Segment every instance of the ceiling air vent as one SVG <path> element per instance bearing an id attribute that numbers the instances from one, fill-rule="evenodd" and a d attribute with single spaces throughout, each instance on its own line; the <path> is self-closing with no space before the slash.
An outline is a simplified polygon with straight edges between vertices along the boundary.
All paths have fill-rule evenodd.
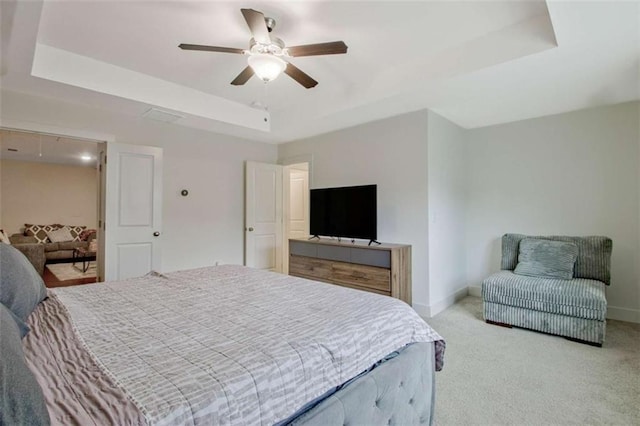
<path id="1" fill-rule="evenodd" d="M 146 118 L 162 122 L 171 123 L 185 117 L 178 114 L 160 110 L 155 108 L 151 108 L 145 112 L 142 116 Z"/>

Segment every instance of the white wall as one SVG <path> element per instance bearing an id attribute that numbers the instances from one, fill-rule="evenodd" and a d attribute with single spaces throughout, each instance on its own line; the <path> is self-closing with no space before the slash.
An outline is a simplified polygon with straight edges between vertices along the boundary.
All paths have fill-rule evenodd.
<path id="1" fill-rule="evenodd" d="M 500 235 L 509 232 L 540 235 L 550 234 L 573 235 L 606 235 L 613 239 L 612 284 L 607 290 L 609 317 L 640 322 L 640 204 L 639 103 L 635 102 L 568 113 L 468 131 L 468 148 L 467 261 L 468 279 L 471 286 L 479 286 L 483 278 L 500 268 Z"/>
<path id="2" fill-rule="evenodd" d="M 302 140 L 279 145 L 279 157 L 281 161 L 291 157 L 311 155 L 312 159 L 310 180 L 313 188 L 374 184 L 378 184 L 378 240 L 384 242 L 412 244 L 412 292 L 414 306 L 421 310 L 425 310 L 429 300 L 428 287 L 427 192 L 427 113 L 423 111 L 373 122 Z"/>
<path id="3" fill-rule="evenodd" d="M 72 104 L 50 99 L 4 91 L 1 96 L 2 120 L 28 121 L 39 124 L 115 135 L 117 142 L 158 146 L 164 148 L 163 241 L 163 271 L 170 271 L 208 265 L 217 260 L 242 265 L 244 254 L 244 162 L 248 160 L 275 163 L 277 158 L 277 146 L 253 142 L 233 137 L 214 134 L 173 124 L 160 123 L 135 116 L 113 113 L 90 106 Z M 183 198 L 180 194 L 180 189 L 189 189 L 189 196 Z"/>
<path id="4" fill-rule="evenodd" d="M 430 111 L 428 111 L 428 214 L 429 268 L 430 308 L 428 314 L 432 316 L 454 303 L 459 298 L 467 295 L 466 241 L 467 175 L 466 169 L 467 159 L 467 136 L 466 131 L 453 123 Z"/>
<path id="5" fill-rule="evenodd" d="M 97 172 L 95 168 L 8 160 L 1 160 L 0 165 L 0 226 L 10 234 L 21 232 L 26 223 L 44 225 L 48 224 L 81 225 L 94 230 L 97 226 Z"/>

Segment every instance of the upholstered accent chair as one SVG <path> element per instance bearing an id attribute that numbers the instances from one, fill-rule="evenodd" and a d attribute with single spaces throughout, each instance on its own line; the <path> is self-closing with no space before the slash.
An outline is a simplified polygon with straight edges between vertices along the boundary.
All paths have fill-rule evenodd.
<path id="1" fill-rule="evenodd" d="M 501 270 L 485 279 L 482 284 L 483 311 L 486 322 L 499 325 L 520 327 L 566 337 L 570 339 L 601 346 L 605 338 L 607 301 L 605 295 L 605 286 L 610 285 L 610 266 L 612 247 L 612 239 L 600 236 L 577 237 L 567 236 L 529 236 L 518 234 L 505 234 L 502 238 L 502 251 Z"/>

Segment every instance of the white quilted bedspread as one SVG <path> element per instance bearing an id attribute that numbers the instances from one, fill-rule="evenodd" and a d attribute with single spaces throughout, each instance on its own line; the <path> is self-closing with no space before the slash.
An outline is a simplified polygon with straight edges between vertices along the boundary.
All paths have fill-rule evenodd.
<path id="1" fill-rule="evenodd" d="M 429 342 L 442 339 L 408 305 L 396 299 L 269 272 L 229 265 L 171 273 L 163 276 L 151 274 L 138 279 L 56 289 L 55 293 L 70 312 L 76 330 L 94 358 L 137 404 L 150 424 L 272 424 L 289 416 L 306 403 L 363 371 L 387 354 L 412 342 Z"/>

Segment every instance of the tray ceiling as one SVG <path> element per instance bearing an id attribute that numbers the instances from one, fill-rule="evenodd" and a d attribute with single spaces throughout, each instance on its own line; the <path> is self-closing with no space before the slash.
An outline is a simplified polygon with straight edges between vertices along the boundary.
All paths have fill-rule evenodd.
<path id="1" fill-rule="evenodd" d="M 582 106 L 594 74 L 614 94 L 608 99 L 619 102 L 639 96 L 629 77 L 638 67 L 638 4 L 611 6 L 595 3 L 547 3 L 543 1 L 452 2 L 264 2 L 144 1 L 138 2 L 48 1 L 14 3 L 3 87 L 10 90 L 28 91 L 76 102 L 90 103 L 139 115 L 153 106 L 184 116 L 174 123 L 269 142 L 282 142 L 428 107 L 464 127 L 475 127 L 553 113 Z M 233 86 L 228 83 L 246 66 L 246 56 L 179 50 L 179 42 L 247 48 L 250 33 L 238 9 L 249 6 L 278 21 L 274 33 L 290 45 L 342 40 L 350 47 L 346 55 L 294 58 L 290 61 L 320 82 L 316 88 L 306 90 L 284 75 L 266 85 L 253 77 L 245 86 Z M 583 51 L 589 47 L 603 52 L 607 67 L 602 69 L 602 55 L 595 61 Z M 556 84 L 569 84 L 572 94 L 559 100 Z M 537 94 L 528 105 L 520 105 L 523 94 Z M 583 80 L 570 74 L 579 70 L 584 74 Z M 545 94 L 554 98 L 555 103 L 546 100 Z M 618 78 L 606 73 L 619 72 Z M 628 18 L 635 11 L 635 20 Z"/>

